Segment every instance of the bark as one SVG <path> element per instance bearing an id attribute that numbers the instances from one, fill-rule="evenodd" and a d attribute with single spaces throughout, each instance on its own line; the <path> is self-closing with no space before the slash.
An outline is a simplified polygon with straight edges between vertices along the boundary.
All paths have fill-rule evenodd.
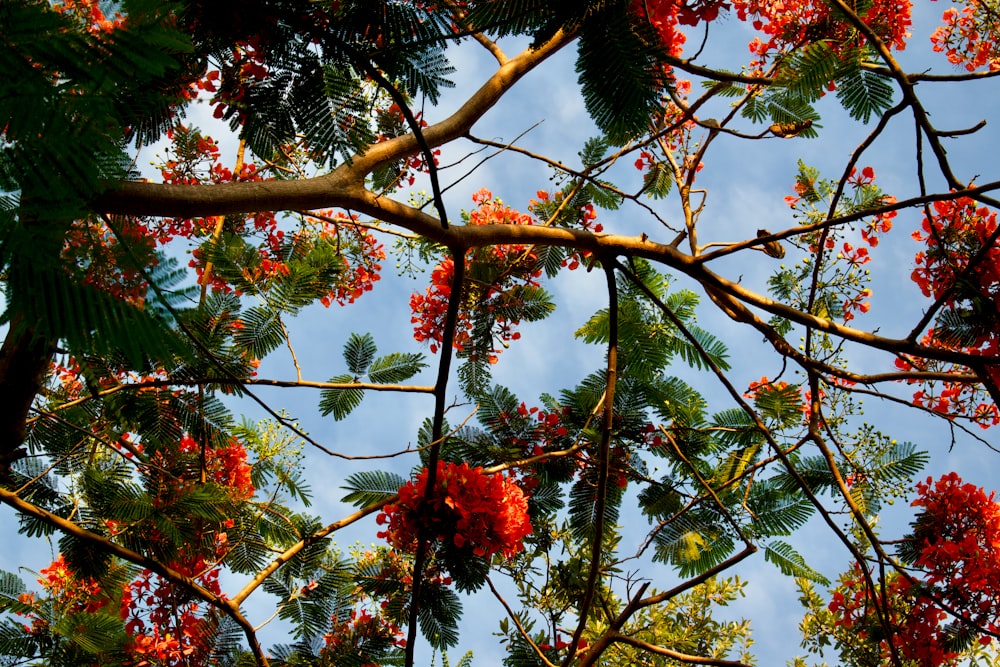
<path id="1" fill-rule="evenodd" d="M 7 477 L 12 464 L 27 454 L 22 446 L 26 435 L 26 421 L 32 402 L 41 388 L 53 351 L 52 345 L 36 336 L 30 326 L 25 326 L 20 316 L 16 315 L 11 322 L 7 335 L 0 350 L 0 480 Z"/>

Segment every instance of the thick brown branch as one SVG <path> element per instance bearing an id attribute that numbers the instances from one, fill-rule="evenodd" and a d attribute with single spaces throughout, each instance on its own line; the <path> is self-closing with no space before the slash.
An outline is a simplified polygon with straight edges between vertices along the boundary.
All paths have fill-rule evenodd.
<path id="1" fill-rule="evenodd" d="M 211 186 L 185 186 L 132 182 L 122 183 L 120 187 L 99 197 L 93 204 L 95 210 L 110 214 L 188 217 L 246 212 L 300 209 L 351 208 L 375 215 L 372 211 L 357 204 L 368 194 L 362 186 L 365 176 L 377 168 L 416 153 L 420 147 L 414 134 L 407 134 L 372 146 L 363 154 L 326 175 L 305 180 L 229 183 Z M 537 49 L 527 50 L 506 62 L 451 116 L 424 129 L 423 137 L 429 147 L 438 147 L 462 136 L 521 78 L 572 40 L 574 36 L 560 31 Z"/>
<path id="2" fill-rule="evenodd" d="M 39 392 L 52 355 L 53 345 L 36 337 L 31 329 L 22 327 L 21 316 L 14 316 L 0 351 L 0 478 L 5 477 L 14 461 L 26 455 L 21 446 L 25 439 L 28 412 L 35 396 Z"/>

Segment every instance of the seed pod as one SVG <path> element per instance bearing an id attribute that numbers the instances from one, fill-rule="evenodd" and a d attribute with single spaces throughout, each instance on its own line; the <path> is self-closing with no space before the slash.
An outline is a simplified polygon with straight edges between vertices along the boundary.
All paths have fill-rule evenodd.
<path id="1" fill-rule="evenodd" d="M 793 138 L 811 127 L 813 121 L 810 118 L 805 120 L 786 123 L 776 123 L 771 125 L 769 129 L 776 136 L 784 138 Z"/>
<path id="2" fill-rule="evenodd" d="M 777 240 L 771 240 L 762 244 L 761 246 L 764 253 L 776 259 L 782 259 L 785 255 L 785 250 L 782 244 Z M 766 237 L 771 235 L 771 233 L 764 229 L 757 229 L 757 237 L 760 238 Z"/>

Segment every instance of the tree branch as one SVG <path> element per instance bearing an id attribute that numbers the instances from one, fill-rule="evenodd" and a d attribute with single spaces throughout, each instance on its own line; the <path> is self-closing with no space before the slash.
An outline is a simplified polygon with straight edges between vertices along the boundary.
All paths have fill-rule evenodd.
<path id="1" fill-rule="evenodd" d="M 92 532 L 88 531 L 71 521 L 63 518 L 20 498 L 17 494 L 0 488 L 0 501 L 23 514 L 34 517 L 64 533 L 89 544 L 96 549 L 105 551 L 117 557 L 149 570 L 171 583 L 180 586 L 229 616 L 242 628 L 258 665 L 262 667 L 267 667 L 269 662 L 257 638 L 254 628 L 241 612 L 239 605 L 242 599 L 227 600 L 213 593 L 199 584 L 193 579 L 173 569 L 159 561 L 133 551 Z"/>

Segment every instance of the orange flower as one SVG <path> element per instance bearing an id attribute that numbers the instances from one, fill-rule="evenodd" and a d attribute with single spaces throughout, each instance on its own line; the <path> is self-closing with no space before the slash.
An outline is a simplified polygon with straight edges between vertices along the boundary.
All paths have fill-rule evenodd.
<path id="1" fill-rule="evenodd" d="M 424 469 L 417 477 L 400 488 L 398 501 L 385 507 L 376 522 L 388 527 L 377 535 L 386 539 L 396 548 L 412 552 L 415 548 L 421 527 L 430 539 L 450 543 L 461 549 L 468 549 L 474 555 L 488 558 L 499 551 L 509 558 L 523 549 L 523 540 L 532 530 L 527 511 L 527 499 L 513 478 L 498 474 L 484 474 L 481 468 L 470 468 L 467 463 L 458 464 L 438 461 L 434 492 L 427 498 L 428 469 Z"/>

